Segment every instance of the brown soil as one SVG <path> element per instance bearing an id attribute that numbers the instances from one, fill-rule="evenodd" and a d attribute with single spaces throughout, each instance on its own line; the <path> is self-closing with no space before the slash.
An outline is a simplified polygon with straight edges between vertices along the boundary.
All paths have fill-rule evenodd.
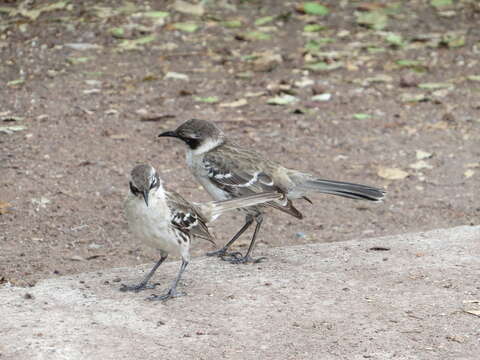
<path id="1" fill-rule="evenodd" d="M 463 1 L 455 5 L 452 17 L 441 16 L 425 1 L 411 1 L 389 19 L 387 30 L 402 35 L 408 46 L 397 48 L 388 45 L 381 33 L 359 26 L 355 20 L 356 2 L 325 1 L 332 12 L 324 18 L 307 17 L 295 10 L 293 2 L 268 1 L 234 1 L 236 9 L 226 6 L 227 2 L 210 6 L 202 18 L 176 13 L 166 1 L 135 2 L 139 9 L 168 10 L 172 14 L 163 25 L 147 30 L 135 27 L 124 36 L 131 39 L 153 34 L 157 39 L 134 50 L 118 51 L 122 39 L 113 38 L 109 29 L 142 21 L 126 12 L 102 18 L 93 1 L 74 2 L 65 9 L 43 13 L 34 21 L 20 15 L 10 16 L 0 10 L 0 126 L 25 126 L 25 130 L 7 134 L 0 131 L 0 279 L 19 285 L 34 284 L 38 279 L 104 268 L 126 266 L 155 261 L 157 252 L 144 247 L 128 234 L 121 203 L 128 189 L 128 173 L 135 164 L 147 161 L 156 167 L 169 187 L 196 201 L 209 200 L 184 167 L 184 146 L 172 140 L 158 139 L 155 135 L 193 117 L 214 120 L 230 136 L 245 145 L 252 146 L 283 164 L 328 178 L 382 186 L 388 190 L 387 200 L 379 205 L 320 195 L 311 196 L 315 204 L 298 203 L 306 218 L 300 222 L 277 211 L 265 220 L 256 252 L 262 254 L 262 248 L 304 243 L 339 241 L 477 223 L 480 212 L 478 201 L 480 140 L 480 83 L 467 76 L 480 75 L 479 11 L 474 2 Z M 331 65 L 342 60 L 343 66 L 333 71 L 310 72 L 303 68 L 308 58 L 303 47 L 310 38 L 301 31 L 308 22 L 318 22 L 327 28 L 311 38 L 333 38 L 320 51 L 340 53 L 323 55 Z M 465 45 L 456 47 L 443 44 L 430 48 L 425 42 L 413 41 L 417 35 L 427 33 L 444 34 L 453 30 L 465 33 Z M 222 244 L 244 223 L 239 213 L 219 219 L 212 228 Z M 240 33 L 255 29 L 254 20 L 267 15 L 284 15 L 266 26 L 272 39 L 248 41 Z M 289 92 L 301 99 L 296 103 L 284 106 L 267 105 L 267 99 Z M 410 176 L 400 180 L 389 180 L 377 175 L 383 167 L 406 170 Z M 196 33 L 186 33 L 173 29 L 171 23 L 193 21 L 201 25 Z M 453 83 L 451 90 L 418 89 L 417 83 Z M 427 102 L 405 102 L 400 99 L 403 93 L 428 94 Z M 395 64 L 404 58 L 423 62 L 422 72 Z M 415 169 L 409 166 L 418 164 L 417 149 L 433 154 L 424 160 L 429 168 Z M 268 51 L 281 57 L 257 60 L 244 56 Z M 72 43 L 96 44 L 99 48 L 80 51 L 67 46 Z M 220 21 L 235 19 L 243 21 L 243 28 L 226 28 Z M 313 94 L 332 93 L 330 101 L 311 101 Z M 208 243 L 199 243 L 193 254 L 198 255 L 212 249 Z M 187 74 L 188 80 L 165 78 L 168 72 Z M 204 103 L 196 97 L 218 96 L 219 103 Z M 248 104 L 240 107 L 221 106 L 245 98 Z M 304 77 L 315 83 L 304 87 L 294 86 Z M 101 5 L 119 10 L 118 2 L 105 1 Z M 377 83 L 370 78 L 385 74 L 391 78 Z M 243 252 L 250 237 L 245 236 L 238 243 Z M 372 116 L 359 119 L 352 116 L 361 112 Z M 35 8 L 47 1 L 36 1 Z M 16 115 L 24 120 L 11 121 Z M 4 6 L 20 6 L 14 2 Z"/>

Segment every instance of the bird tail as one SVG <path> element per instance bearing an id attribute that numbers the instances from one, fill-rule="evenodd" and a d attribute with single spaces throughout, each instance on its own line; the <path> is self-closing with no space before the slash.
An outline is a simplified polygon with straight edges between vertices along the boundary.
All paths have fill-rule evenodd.
<path id="1" fill-rule="evenodd" d="M 280 200 L 284 198 L 283 194 L 275 192 L 263 192 L 252 195 L 246 196 L 233 199 L 220 201 L 214 201 L 199 205 L 203 214 L 207 217 L 209 221 L 214 221 L 217 217 L 225 212 L 231 211 L 237 209 L 256 205 L 277 200 Z"/>
<path id="2" fill-rule="evenodd" d="M 385 195 L 385 191 L 382 189 L 364 185 L 352 183 L 320 179 L 309 179 L 302 182 L 293 189 L 293 192 L 297 192 L 303 194 L 310 192 L 317 192 L 335 195 L 353 199 L 367 200 L 372 201 L 381 201 Z"/>

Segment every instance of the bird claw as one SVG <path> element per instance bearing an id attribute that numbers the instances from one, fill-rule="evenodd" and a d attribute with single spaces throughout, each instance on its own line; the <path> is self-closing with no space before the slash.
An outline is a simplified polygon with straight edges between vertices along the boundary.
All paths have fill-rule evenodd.
<path id="1" fill-rule="evenodd" d="M 225 248 L 221 248 L 221 249 L 205 253 L 207 254 L 205 255 L 211 257 L 215 256 L 223 258 L 227 253 L 227 249 Z"/>
<path id="2" fill-rule="evenodd" d="M 178 292 L 174 289 L 170 289 L 166 294 L 162 295 L 157 295 L 153 294 L 147 298 L 146 299 L 146 300 L 151 301 L 166 301 L 166 300 L 178 297 L 184 296 L 187 294 L 184 292 Z"/>
<path id="3" fill-rule="evenodd" d="M 267 259 L 266 257 L 253 258 L 249 256 L 244 256 L 239 252 L 233 252 L 235 253 L 230 253 L 225 256 L 222 257 L 222 260 L 226 261 L 232 264 L 246 264 L 250 263 L 254 264 L 259 263 Z"/>
<path id="4" fill-rule="evenodd" d="M 127 292 L 132 291 L 137 293 L 143 290 L 150 289 L 154 289 L 159 283 L 148 284 L 139 283 L 141 284 L 133 285 L 128 285 L 122 284 L 122 285 L 119 290 L 123 292 Z"/>

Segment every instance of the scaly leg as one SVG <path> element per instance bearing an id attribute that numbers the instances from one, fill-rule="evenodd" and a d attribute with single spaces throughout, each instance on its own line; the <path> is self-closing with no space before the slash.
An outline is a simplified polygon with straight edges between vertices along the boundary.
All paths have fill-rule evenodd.
<path id="1" fill-rule="evenodd" d="M 119 290 L 124 292 L 129 291 L 139 292 L 140 291 L 146 289 L 152 289 L 156 287 L 157 283 L 153 284 L 147 284 L 150 279 L 156 271 L 157 269 L 164 261 L 168 256 L 168 254 L 163 254 L 162 252 L 161 257 L 151 270 L 144 278 L 139 284 L 127 286 L 128 285 L 122 284 L 122 286 Z"/>
<path id="2" fill-rule="evenodd" d="M 177 286 L 180 279 L 188 264 L 188 260 L 182 259 L 182 263 L 178 274 L 173 283 L 171 287 L 166 294 L 162 295 L 152 295 L 146 299 L 150 301 L 165 300 L 172 298 L 186 295 L 185 293 L 176 291 Z"/>

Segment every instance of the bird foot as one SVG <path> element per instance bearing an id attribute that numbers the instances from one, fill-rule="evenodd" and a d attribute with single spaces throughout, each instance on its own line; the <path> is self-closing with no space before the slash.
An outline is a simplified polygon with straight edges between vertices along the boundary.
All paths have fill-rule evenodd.
<path id="1" fill-rule="evenodd" d="M 217 250 L 209 252 L 206 253 L 206 256 L 212 257 L 216 256 L 217 257 L 221 257 L 221 258 L 227 254 L 227 248 L 222 248 Z"/>
<path id="2" fill-rule="evenodd" d="M 259 263 L 267 259 L 266 257 L 253 258 L 249 256 L 244 256 L 239 252 L 233 252 L 227 254 L 223 256 L 221 256 L 221 259 L 228 262 L 232 264 L 245 264 L 252 263 L 254 264 Z"/>
<path id="3" fill-rule="evenodd" d="M 174 289 L 170 289 L 166 294 L 162 295 L 157 295 L 153 294 L 147 298 L 146 299 L 146 300 L 151 301 L 166 301 L 166 300 L 178 297 L 184 296 L 187 294 L 184 292 L 178 292 Z"/>
<path id="4" fill-rule="evenodd" d="M 122 284 L 122 285 L 119 290 L 123 292 L 133 291 L 134 292 L 139 292 L 143 290 L 150 289 L 154 289 L 160 283 L 147 284 L 149 283 L 139 283 L 141 284 L 133 285 L 128 285 Z"/>

